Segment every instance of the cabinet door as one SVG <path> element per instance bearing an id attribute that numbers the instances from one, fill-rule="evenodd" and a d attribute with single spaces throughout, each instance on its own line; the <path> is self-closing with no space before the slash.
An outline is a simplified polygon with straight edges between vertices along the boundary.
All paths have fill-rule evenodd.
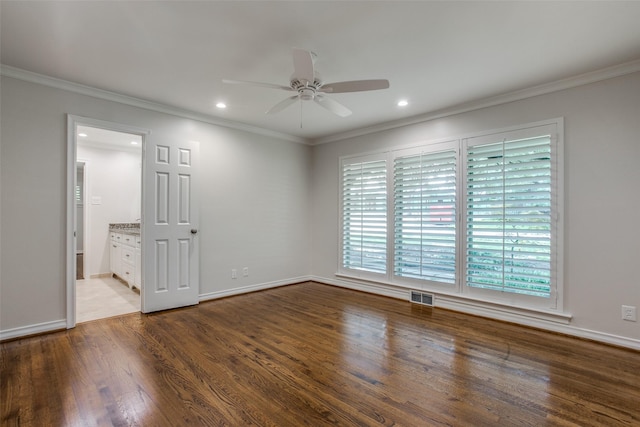
<path id="1" fill-rule="evenodd" d="M 142 272 L 142 266 L 141 255 L 141 251 L 138 247 L 135 252 L 135 269 L 134 284 L 136 288 L 141 289 L 142 279 L 141 280 Z"/>
<path id="2" fill-rule="evenodd" d="M 134 278 L 135 268 L 133 264 L 134 263 L 127 262 L 123 259 L 121 267 L 122 267 L 122 273 L 120 277 L 129 285 L 129 288 L 132 288 L 134 283 Z"/>
<path id="3" fill-rule="evenodd" d="M 135 250 L 132 246 L 128 246 L 127 244 L 123 243 L 121 247 L 121 253 L 122 257 L 121 266 L 121 272 L 120 277 L 128 284 L 130 288 L 134 286 L 135 262 Z M 126 235 L 123 237 L 126 239 Z"/>
<path id="4" fill-rule="evenodd" d="M 110 270 L 112 274 L 121 275 L 121 244 L 115 240 L 110 240 Z"/>

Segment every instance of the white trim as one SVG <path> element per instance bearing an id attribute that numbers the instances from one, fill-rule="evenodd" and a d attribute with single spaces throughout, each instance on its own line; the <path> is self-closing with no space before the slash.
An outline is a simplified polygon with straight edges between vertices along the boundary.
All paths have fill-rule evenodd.
<path id="1" fill-rule="evenodd" d="M 265 129 L 258 127 L 222 119 L 212 116 L 176 107 L 116 93 L 40 74 L 6 65 L 0 63 L 0 75 L 9 77 L 24 81 L 64 90 L 79 94 L 158 112 L 234 129 L 308 145 L 311 145 L 308 139 Z"/>
<path id="2" fill-rule="evenodd" d="M 16 338 L 37 334 L 56 331 L 59 330 L 63 330 L 67 328 L 67 323 L 65 319 L 61 319 L 61 320 L 45 322 L 37 324 L 24 326 L 1 331 L 0 332 L 0 341 Z"/>
<path id="3" fill-rule="evenodd" d="M 104 278 L 114 277 L 113 276 L 115 275 L 112 273 L 99 273 L 97 274 L 93 274 L 89 276 L 89 279 Z"/>
<path id="4" fill-rule="evenodd" d="M 253 133 L 282 139 L 307 145 L 319 145 L 429 121 L 450 116 L 538 96 L 622 76 L 640 71 L 640 59 L 589 72 L 548 83 L 466 103 L 416 116 L 340 133 L 314 139 L 295 136 L 218 118 L 211 116 L 175 107 L 128 96 L 75 83 L 5 65 L 0 63 L 0 75 L 60 89 L 158 112 L 170 114 L 203 122 Z"/>
<path id="5" fill-rule="evenodd" d="M 540 329 L 636 350 L 640 350 L 640 340 L 620 336 L 571 326 L 570 324 L 563 324 L 546 320 L 537 316 L 521 317 L 514 313 L 503 311 L 500 317 L 496 316 L 495 310 L 491 309 L 488 313 L 484 311 L 482 305 L 477 303 L 452 304 L 447 298 L 438 294 L 434 294 L 435 307 L 446 309 L 532 327 Z M 409 302 L 409 289 L 381 283 L 367 283 L 354 279 L 333 279 L 311 275 L 243 287 L 230 290 L 207 293 L 199 295 L 199 301 L 205 301 L 267 289 L 309 281 L 385 296 Z M 63 319 L 60 320 L 31 325 L 0 331 L 0 341 L 64 329 L 67 327 L 67 322 Z"/>
<path id="6" fill-rule="evenodd" d="M 199 295 L 199 300 L 200 302 L 232 296 L 263 290 L 304 282 L 312 280 L 310 276 L 300 276 L 298 277 L 275 281 L 245 286 L 243 287 L 207 293 Z"/>
<path id="7" fill-rule="evenodd" d="M 385 283 L 376 281 L 366 281 L 361 278 L 339 274 L 335 275 L 340 279 L 330 279 L 323 277 L 315 276 L 311 276 L 311 280 L 321 283 L 327 284 L 368 293 L 385 296 L 397 299 L 408 300 L 409 292 L 409 288 L 389 283 Z"/>
<path id="8" fill-rule="evenodd" d="M 135 134 L 135 135 L 144 136 L 151 134 L 149 129 L 145 128 L 112 122 L 93 118 L 69 114 L 70 117 L 75 120 L 75 124 L 78 126 L 94 127 L 117 132 Z"/>
<path id="9" fill-rule="evenodd" d="M 66 212 L 66 312 L 66 320 L 65 324 L 66 328 L 73 328 L 76 323 L 76 288 L 75 284 L 76 278 L 76 261 L 75 254 L 76 250 L 75 237 L 75 224 L 77 212 L 75 206 L 75 191 L 77 175 L 76 152 L 76 122 L 74 116 L 67 114 L 67 174 L 66 191 L 67 195 Z"/>
<path id="10" fill-rule="evenodd" d="M 82 208 L 83 215 L 81 219 L 76 218 L 76 225 L 79 220 L 82 220 L 83 236 L 83 252 L 83 269 L 82 273 L 84 278 L 88 277 L 90 269 L 89 266 L 89 258 L 84 256 L 85 252 L 87 252 L 90 258 L 91 254 L 91 250 L 86 250 L 90 241 L 90 231 L 88 228 L 88 219 L 91 213 L 91 206 L 88 202 L 87 197 L 89 185 L 88 173 L 89 169 L 89 161 L 85 159 L 75 159 L 76 169 L 79 163 L 83 163 L 83 185 L 82 202 L 83 210 Z M 76 253 L 80 253 L 77 249 L 76 249 Z M 76 245 L 77 247 L 77 239 L 76 241 Z"/>
<path id="11" fill-rule="evenodd" d="M 580 338 L 632 349 L 640 351 L 640 340 L 577 327 L 571 325 L 571 315 L 558 313 L 547 313 L 542 311 L 511 309 L 503 305 L 499 311 L 495 309 L 496 304 L 474 300 L 464 300 L 439 293 L 428 291 L 434 295 L 434 308 L 441 308 L 530 327 Z M 409 301 L 410 289 L 390 284 L 371 282 L 365 282 L 359 279 L 342 276 L 337 279 L 312 275 L 309 280 L 316 282 L 393 298 Z"/>
<path id="12" fill-rule="evenodd" d="M 564 189 L 565 183 L 565 173 L 566 169 L 564 153 L 564 142 L 565 138 L 564 117 L 555 119 L 556 127 L 555 143 L 551 145 L 556 149 L 555 154 L 552 158 L 558 171 L 555 176 L 555 187 L 556 213 L 557 215 L 555 225 L 556 234 L 555 239 L 555 272 L 556 276 L 555 285 L 555 294 L 551 296 L 556 298 L 556 309 L 563 311 L 565 310 L 565 295 L 564 278 L 565 224 L 564 220 L 565 214 L 565 193 Z"/>
<path id="13" fill-rule="evenodd" d="M 456 311 L 474 314 L 479 316 L 506 321 L 512 321 L 517 318 L 517 323 L 524 324 L 531 326 L 536 326 L 539 321 L 568 325 L 572 319 L 572 315 L 564 313 L 552 313 L 540 310 L 527 309 L 518 307 L 510 307 L 506 305 L 498 304 L 489 301 L 467 298 L 460 298 L 453 296 L 438 294 L 436 292 L 436 306 Z"/>
<path id="14" fill-rule="evenodd" d="M 491 97 L 465 103 L 420 115 L 345 132 L 311 140 L 311 145 L 318 145 L 352 138 L 434 120 L 450 116 L 508 103 L 572 88 L 622 76 L 640 71 L 640 59 L 567 78 Z"/>
<path id="15" fill-rule="evenodd" d="M 448 301 L 450 305 L 460 306 L 481 307 L 487 311 L 484 317 L 494 317 L 491 310 L 523 316 L 566 324 L 570 322 L 572 315 L 561 311 L 554 311 L 535 307 L 517 306 L 506 303 L 441 290 L 421 287 L 403 283 L 395 283 L 363 279 L 355 276 L 339 273 L 335 273 L 338 281 L 350 284 L 349 288 L 361 290 L 367 292 L 371 288 L 385 290 L 384 295 L 404 299 L 408 299 L 408 291 L 415 290 L 433 294 L 436 300 Z M 390 289 L 394 289 L 392 293 L 388 293 Z M 459 311 L 466 311 L 464 310 L 450 308 Z"/>

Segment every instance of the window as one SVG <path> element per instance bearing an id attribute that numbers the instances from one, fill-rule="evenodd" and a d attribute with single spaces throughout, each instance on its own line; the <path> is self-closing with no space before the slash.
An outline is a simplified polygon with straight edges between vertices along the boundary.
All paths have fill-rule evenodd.
<path id="1" fill-rule="evenodd" d="M 401 277 L 421 279 L 454 285 L 456 281 L 456 175 L 457 153 L 456 149 L 432 153 L 424 152 L 394 158 L 394 274 Z"/>
<path id="2" fill-rule="evenodd" d="M 385 274 L 387 270 L 387 174 L 386 159 L 375 159 L 366 161 L 353 161 L 344 163 L 342 169 L 342 268 Z"/>
<path id="3" fill-rule="evenodd" d="M 341 240 L 341 272 L 345 274 L 376 273 L 380 279 L 398 285 L 450 293 L 492 301 L 541 308 L 556 308 L 561 288 L 561 265 L 558 261 L 562 245 L 561 208 L 562 120 L 558 119 L 493 133 L 487 133 L 458 140 L 367 156 L 342 159 Z"/>
<path id="4" fill-rule="evenodd" d="M 466 286 L 477 289 L 485 289 L 537 297 L 550 298 L 554 290 L 552 279 L 555 232 L 553 217 L 554 201 L 552 161 L 552 140 L 555 136 L 548 127 L 530 130 L 468 139 L 464 141 L 466 152 L 466 183 L 465 272 Z"/>

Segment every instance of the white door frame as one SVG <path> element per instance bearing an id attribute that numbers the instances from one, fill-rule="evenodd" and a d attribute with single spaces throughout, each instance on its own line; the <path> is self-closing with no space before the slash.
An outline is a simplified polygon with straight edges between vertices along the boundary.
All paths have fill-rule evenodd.
<path id="1" fill-rule="evenodd" d="M 78 221 L 82 221 L 83 237 L 83 277 L 88 280 L 89 263 L 86 255 L 87 251 L 87 245 L 90 240 L 90 232 L 88 229 L 88 218 L 90 217 L 89 206 L 87 196 L 88 181 L 89 161 L 84 159 L 78 159 L 76 156 L 76 168 L 78 163 L 83 163 L 83 193 L 82 191 L 83 214 L 83 218 L 77 218 L 75 223 L 77 227 Z M 76 240 L 76 250 L 77 248 L 77 238 Z M 75 184 L 74 186 L 74 192 L 75 190 Z"/>
<path id="2" fill-rule="evenodd" d="M 77 212 L 75 204 L 75 191 L 77 175 L 76 170 L 77 142 L 77 126 L 86 126 L 139 135 L 142 140 L 142 163 L 144 163 L 146 137 L 152 132 L 148 129 L 142 128 L 69 114 L 67 114 L 67 197 L 66 240 L 66 325 L 68 329 L 76 326 L 76 230 Z M 145 222 L 143 217 L 140 222 Z M 140 213 L 144 217 L 144 212 Z"/>

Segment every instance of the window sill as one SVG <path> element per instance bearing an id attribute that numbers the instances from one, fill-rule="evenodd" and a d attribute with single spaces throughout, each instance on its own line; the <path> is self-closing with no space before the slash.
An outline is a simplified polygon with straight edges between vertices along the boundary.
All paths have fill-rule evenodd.
<path id="1" fill-rule="evenodd" d="M 530 307 L 517 306 L 495 301 L 453 293 L 429 290 L 403 284 L 393 283 L 389 281 L 360 277 L 343 273 L 336 273 L 335 276 L 342 282 L 361 285 L 357 288 L 363 291 L 409 300 L 409 290 L 416 290 L 434 295 L 434 307 L 443 308 L 511 322 L 536 326 L 540 321 L 568 325 L 572 318 L 571 314 L 553 310 Z"/>

